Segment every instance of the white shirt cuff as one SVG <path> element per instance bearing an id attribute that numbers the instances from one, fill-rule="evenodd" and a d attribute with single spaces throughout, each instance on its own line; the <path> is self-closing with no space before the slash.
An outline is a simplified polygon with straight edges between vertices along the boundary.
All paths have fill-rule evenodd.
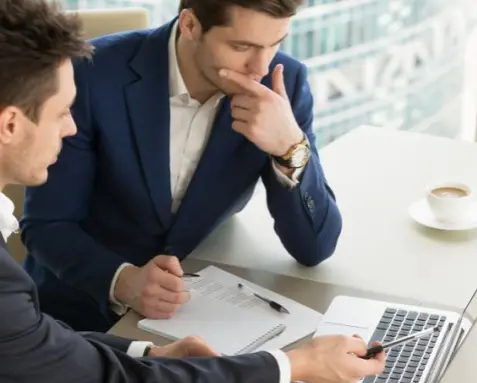
<path id="1" fill-rule="evenodd" d="M 277 383 L 290 383 L 291 381 L 291 367 L 289 359 L 285 353 L 283 351 L 279 350 L 275 350 L 273 351 L 266 351 L 269 353 L 274 357 L 278 365 L 279 369 L 279 382 Z"/>
<path id="2" fill-rule="evenodd" d="M 299 168 L 294 170 L 292 174 L 291 178 L 281 172 L 278 167 L 276 161 L 272 159 L 272 166 L 279 181 L 281 183 L 285 186 L 292 188 L 296 187 L 299 183 L 299 179 L 305 167 Z"/>
<path id="3" fill-rule="evenodd" d="M 127 266 L 128 266 L 132 265 L 128 263 L 124 263 L 119 266 L 114 275 L 110 286 L 109 295 L 109 299 L 111 306 L 111 310 L 120 316 L 124 315 L 127 312 L 128 308 L 127 306 L 117 301 L 114 296 L 115 286 L 120 273 Z"/>
<path id="4" fill-rule="evenodd" d="M 144 341 L 133 341 L 128 348 L 127 352 L 127 356 L 128 355 L 135 358 L 144 356 L 144 353 L 147 346 L 153 346 L 154 344 L 155 343 Z"/>

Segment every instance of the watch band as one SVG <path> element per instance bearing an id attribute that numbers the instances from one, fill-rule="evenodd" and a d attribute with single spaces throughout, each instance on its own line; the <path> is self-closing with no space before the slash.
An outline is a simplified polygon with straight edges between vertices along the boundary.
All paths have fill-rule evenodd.
<path id="1" fill-rule="evenodd" d="M 153 347 L 153 345 L 147 345 L 144 350 L 143 356 L 146 357 L 148 356 Z"/>

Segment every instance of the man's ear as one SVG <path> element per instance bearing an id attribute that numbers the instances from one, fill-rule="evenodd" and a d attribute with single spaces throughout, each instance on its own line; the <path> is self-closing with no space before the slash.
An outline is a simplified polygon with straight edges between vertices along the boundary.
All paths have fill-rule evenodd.
<path id="1" fill-rule="evenodd" d="M 189 9 L 184 9 L 180 14 L 179 18 L 178 27 L 180 30 L 181 35 L 183 35 L 187 40 L 191 40 L 195 41 L 199 40 L 202 34 L 202 27 L 199 21 L 193 11 Z"/>
<path id="2" fill-rule="evenodd" d="M 15 136 L 20 128 L 20 123 L 23 117 L 24 118 L 22 111 L 16 107 L 7 107 L 0 111 L 0 143 L 5 144 L 9 144 L 14 140 Z"/>

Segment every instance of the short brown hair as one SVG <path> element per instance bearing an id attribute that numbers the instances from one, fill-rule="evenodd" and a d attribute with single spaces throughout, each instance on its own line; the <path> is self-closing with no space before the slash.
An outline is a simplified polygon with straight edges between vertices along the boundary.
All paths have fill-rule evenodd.
<path id="1" fill-rule="evenodd" d="M 90 57 L 92 50 L 91 46 L 82 38 L 82 26 L 77 16 L 64 14 L 58 4 L 44 0 L 0 0 L 0 111 L 9 106 L 19 107 L 32 121 L 37 122 L 43 105 L 47 100 L 57 92 L 57 83 L 56 70 L 64 60 Z"/>
<path id="2" fill-rule="evenodd" d="M 253 10 L 264 13 L 276 18 L 286 18 L 295 15 L 299 6 L 305 2 L 302 0 L 180 0 L 179 12 L 185 9 L 191 9 L 194 13 L 201 24 L 204 33 L 216 26 L 224 26 L 228 24 L 229 18 L 228 9 L 233 6 L 236 6 Z"/>

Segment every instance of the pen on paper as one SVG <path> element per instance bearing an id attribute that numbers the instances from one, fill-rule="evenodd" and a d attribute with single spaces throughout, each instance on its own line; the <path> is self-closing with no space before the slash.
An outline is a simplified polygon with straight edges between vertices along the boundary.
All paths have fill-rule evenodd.
<path id="1" fill-rule="evenodd" d="M 184 278 L 195 278 L 200 277 L 200 275 L 195 273 L 185 273 L 181 276 Z"/>
<path id="2" fill-rule="evenodd" d="M 259 299 L 269 304 L 270 307 L 275 310 L 281 313 L 284 313 L 289 314 L 289 311 L 284 307 L 278 303 L 259 294 L 255 292 L 251 289 L 247 287 L 243 284 L 242 283 L 238 283 L 238 288 L 241 289 L 246 289 L 250 290 L 253 295 Z"/>

